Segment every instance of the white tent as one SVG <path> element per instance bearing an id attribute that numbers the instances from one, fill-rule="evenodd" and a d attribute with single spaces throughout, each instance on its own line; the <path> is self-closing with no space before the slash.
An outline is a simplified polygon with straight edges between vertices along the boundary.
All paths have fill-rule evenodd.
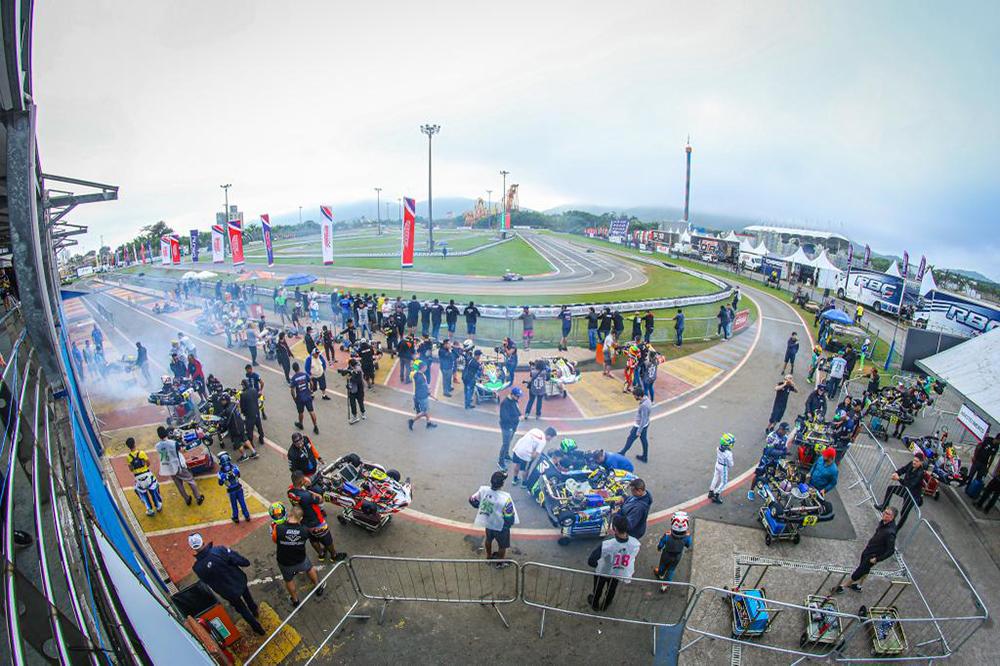
<path id="1" fill-rule="evenodd" d="M 1000 329 L 995 329 L 930 357 L 915 361 L 916 365 L 936 378 L 942 380 L 980 410 L 996 422 L 1000 422 L 1000 392 L 996 388 L 1000 383 Z"/>
<path id="2" fill-rule="evenodd" d="M 919 296 L 924 296 L 933 291 L 937 290 L 937 286 L 932 274 L 932 270 L 928 268 L 925 273 L 920 285 L 919 292 Z"/>
<path id="3" fill-rule="evenodd" d="M 741 255 L 746 254 L 757 255 L 759 256 L 764 254 L 767 252 L 765 250 L 756 248 L 751 245 L 746 239 L 741 239 L 740 242 L 739 251 Z"/>
<path id="4" fill-rule="evenodd" d="M 680 236 L 679 240 L 681 244 L 690 244 L 691 237 L 687 230 L 683 230 Z"/>
<path id="5" fill-rule="evenodd" d="M 895 259 L 887 270 L 886 274 L 891 276 L 900 277 L 902 276 L 898 265 Z"/>
<path id="6" fill-rule="evenodd" d="M 737 236 L 734 231 L 730 230 L 725 236 L 721 237 L 721 240 L 734 242 L 738 242 L 741 240 Z"/>
<path id="7" fill-rule="evenodd" d="M 828 257 L 825 250 L 813 260 L 811 265 L 818 271 L 816 286 L 818 288 L 836 288 L 838 280 L 843 272 L 831 262 Z"/>
<path id="8" fill-rule="evenodd" d="M 813 260 L 809 258 L 801 246 L 799 246 L 796 252 L 784 260 L 793 265 L 798 265 L 813 266 Z"/>

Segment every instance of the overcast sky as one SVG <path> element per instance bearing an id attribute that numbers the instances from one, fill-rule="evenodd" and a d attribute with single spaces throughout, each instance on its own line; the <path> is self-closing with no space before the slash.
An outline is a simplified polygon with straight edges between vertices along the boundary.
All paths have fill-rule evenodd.
<path id="1" fill-rule="evenodd" d="M 34 72 L 41 160 L 47 172 L 119 184 L 120 202 L 83 206 L 73 219 L 92 228 L 84 247 L 126 241 L 145 223 L 163 219 L 176 229 L 207 228 L 222 205 L 221 183 L 232 183 L 231 198 L 254 220 L 258 215 L 370 198 L 376 185 L 387 195 L 426 198 L 426 141 L 418 126 L 429 121 L 443 126 L 434 141 L 435 195 L 474 197 L 501 191 L 499 168 L 510 170 L 523 206 L 542 209 L 563 203 L 683 206 L 683 145 L 689 132 L 694 146 L 692 210 L 743 215 L 749 223 L 765 220 L 827 224 L 882 252 L 926 254 L 931 263 L 976 269 L 1000 280 L 998 229 L 1000 2 L 567 2 L 318 2 L 55 0 L 35 4 Z"/>

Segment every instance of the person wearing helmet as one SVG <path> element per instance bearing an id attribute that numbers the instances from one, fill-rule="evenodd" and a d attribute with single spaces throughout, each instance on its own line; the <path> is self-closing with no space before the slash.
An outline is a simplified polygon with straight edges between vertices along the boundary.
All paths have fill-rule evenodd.
<path id="1" fill-rule="evenodd" d="M 683 511 L 678 511 L 672 516 L 670 530 L 663 533 L 656 549 L 661 553 L 659 564 L 654 570 L 654 574 L 658 579 L 669 582 L 673 579 L 676 569 L 682 560 L 684 549 L 692 547 L 693 543 L 689 528 L 689 515 Z M 660 587 L 661 594 L 667 592 L 669 586 L 665 584 Z"/>
<path id="2" fill-rule="evenodd" d="M 813 384 L 815 375 L 819 371 L 819 367 L 823 357 L 822 355 L 823 351 L 822 347 L 819 345 L 815 345 L 812 351 L 813 351 L 810 368 L 809 372 L 807 376 L 807 381 Z"/>
<path id="3" fill-rule="evenodd" d="M 772 476 L 779 461 L 785 458 L 787 454 L 787 435 L 789 428 L 789 423 L 782 422 L 774 431 L 768 434 L 765 447 L 755 473 L 751 487 L 747 494 L 747 498 L 751 501 L 755 499 L 755 489 L 763 478 Z"/>
<path id="4" fill-rule="evenodd" d="M 276 545 L 276 560 L 284 582 L 289 594 L 292 607 L 297 607 L 299 603 L 295 579 L 297 573 L 305 573 L 316 587 L 316 596 L 322 596 L 326 586 L 320 586 L 316 571 L 307 553 L 306 545 L 309 540 L 309 529 L 302 524 L 303 511 L 301 507 L 293 506 L 291 512 L 286 512 L 284 504 L 277 501 L 271 505 L 269 512 L 272 520 L 271 529 L 271 539 Z"/>
<path id="5" fill-rule="evenodd" d="M 810 470 L 805 477 L 805 482 L 817 489 L 823 497 L 837 485 L 839 473 L 836 461 L 837 450 L 832 447 L 828 447 L 823 451 L 823 455 L 814 462 Z"/>
<path id="6" fill-rule="evenodd" d="M 156 512 L 162 511 L 162 497 L 159 490 L 157 477 L 149 470 L 149 461 L 146 453 L 141 450 L 136 450 L 136 443 L 134 438 L 128 437 L 125 443 L 129 451 L 126 457 L 126 461 L 129 469 L 133 474 L 135 479 L 134 490 L 145 506 L 147 516 L 154 516 Z"/>
<path id="7" fill-rule="evenodd" d="M 239 509 L 241 509 L 246 522 L 250 522 L 250 515 L 246 504 L 244 491 L 240 478 L 240 471 L 237 465 L 233 463 L 228 452 L 223 451 L 218 454 L 219 469 L 218 474 L 218 484 L 226 488 L 229 497 L 232 513 L 231 520 L 235 523 L 239 522 Z"/>
<path id="8" fill-rule="evenodd" d="M 497 471 L 492 474 L 489 486 L 481 486 L 469 499 L 470 505 L 477 509 L 475 524 L 485 529 L 485 551 L 488 559 L 505 559 L 506 549 L 510 547 L 510 528 L 519 522 L 515 506 L 510 494 L 502 489 L 507 476 L 505 471 Z M 509 563 L 498 563 L 498 567 L 505 568 Z M 494 554 L 493 547 L 494 540 L 497 546 L 497 550 Z"/>
<path id="9" fill-rule="evenodd" d="M 708 494 L 709 499 L 714 503 L 719 504 L 723 503 L 720 496 L 728 481 L 729 470 L 734 464 L 734 459 L 732 451 L 735 441 L 735 436 L 730 433 L 725 433 L 721 437 L 716 456 L 716 462 L 713 477 L 710 486 Z"/>
<path id="10" fill-rule="evenodd" d="M 560 443 L 560 451 L 564 454 L 571 454 L 577 451 L 578 446 L 575 440 L 571 438 L 564 438 Z"/>
<path id="11" fill-rule="evenodd" d="M 414 425 L 416 421 L 422 418 L 426 420 L 426 428 L 436 428 L 437 424 L 431 421 L 429 414 L 429 403 L 432 398 L 429 386 L 429 381 L 427 373 L 425 371 L 425 362 L 419 359 L 412 361 L 412 369 L 411 376 L 414 383 L 414 388 L 413 401 L 415 416 L 407 421 L 409 430 L 413 430 Z"/>
<path id="12" fill-rule="evenodd" d="M 612 452 L 606 452 L 603 450 L 599 450 L 594 453 L 593 458 L 594 462 L 609 470 L 621 470 L 630 473 L 634 473 L 634 465 L 625 456 Z"/>

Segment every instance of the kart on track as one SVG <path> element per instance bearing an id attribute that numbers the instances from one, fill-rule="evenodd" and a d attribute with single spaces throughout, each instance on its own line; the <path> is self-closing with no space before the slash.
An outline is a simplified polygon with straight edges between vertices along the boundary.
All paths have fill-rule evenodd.
<path id="1" fill-rule="evenodd" d="M 503 275 L 503 281 L 522 281 L 524 277 L 519 274 L 508 270 Z"/>

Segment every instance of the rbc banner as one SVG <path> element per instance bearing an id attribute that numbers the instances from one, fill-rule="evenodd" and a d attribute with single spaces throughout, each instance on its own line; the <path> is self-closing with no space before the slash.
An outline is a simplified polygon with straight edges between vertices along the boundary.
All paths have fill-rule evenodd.
<path id="1" fill-rule="evenodd" d="M 406 268 L 413 267 L 415 231 L 415 199 L 411 198 L 404 198 L 404 215 L 402 231 L 402 240 L 401 267 Z"/>
<path id="2" fill-rule="evenodd" d="M 161 265 L 170 265 L 171 261 L 170 242 L 168 237 L 161 237 Z"/>
<path id="3" fill-rule="evenodd" d="M 261 215 L 262 233 L 267 255 L 267 262 L 269 267 L 274 265 L 273 252 L 271 234 L 271 227 L 268 214 Z"/>
<path id="4" fill-rule="evenodd" d="M 213 225 L 211 230 L 212 248 L 213 263 L 222 263 L 224 260 L 224 251 L 223 228 L 219 225 Z"/>
<path id="5" fill-rule="evenodd" d="M 234 266 L 240 266 L 244 265 L 242 230 L 239 220 L 230 220 L 228 226 L 230 249 Z"/>
<path id="6" fill-rule="evenodd" d="M 333 263 L 333 242 L 332 238 L 333 232 L 333 215 L 331 206 L 321 206 L 321 211 L 325 219 L 321 223 L 321 240 L 323 261 L 324 265 L 329 265 Z"/>
<path id="7" fill-rule="evenodd" d="M 180 239 L 178 235 L 174 234 L 168 237 L 170 250 L 171 263 L 179 265 L 180 263 Z"/>
<path id="8" fill-rule="evenodd" d="M 190 245 L 192 261 L 196 263 L 198 260 L 198 230 L 190 230 Z"/>

